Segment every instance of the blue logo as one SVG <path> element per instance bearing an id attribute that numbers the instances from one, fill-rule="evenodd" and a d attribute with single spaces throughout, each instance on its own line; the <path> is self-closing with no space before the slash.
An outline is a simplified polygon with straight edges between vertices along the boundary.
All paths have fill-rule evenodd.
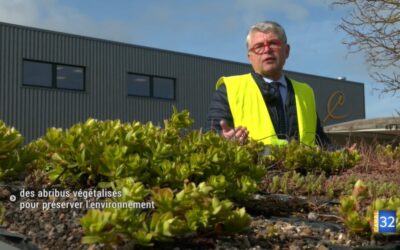
<path id="1" fill-rule="evenodd" d="M 391 234 L 396 233 L 396 211 L 392 210 L 378 210 L 380 211 L 375 211 L 374 215 L 374 232 L 377 233 Z"/>

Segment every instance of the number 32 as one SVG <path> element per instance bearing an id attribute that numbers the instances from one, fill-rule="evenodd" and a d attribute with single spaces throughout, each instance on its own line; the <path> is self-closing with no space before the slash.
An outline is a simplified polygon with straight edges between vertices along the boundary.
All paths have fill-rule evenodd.
<path id="1" fill-rule="evenodd" d="M 388 227 L 390 228 L 395 227 L 395 223 L 394 225 L 395 220 L 393 216 L 385 217 L 386 216 L 381 216 L 380 218 L 380 222 L 381 222 L 379 226 L 384 228 Z"/>

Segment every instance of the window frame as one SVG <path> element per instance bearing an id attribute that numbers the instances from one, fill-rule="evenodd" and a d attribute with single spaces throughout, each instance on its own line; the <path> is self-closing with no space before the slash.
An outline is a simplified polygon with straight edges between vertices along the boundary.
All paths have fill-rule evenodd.
<path id="1" fill-rule="evenodd" d="M 130 97 L 138 97 L 147 98 L 158 99 L 162 100 L 175 101 L 176 99 L 176 78 L 156 75 L 143 74 L 141 73 L 127 72 L 127 76 L 130 75 L 135 75 L 149 77 L 149 85 L 150 94 L 147 96 L 141 95 L 137 95 L 128 93 L 128 77 L 126 80 L 126 84 L 127 96 Z M 173 98 L 166 98 L 162 97 L 154 96 L 154 78 L 158 78 L 163 79 L 172 80 L 173 87 L 172 88 L 173 94 Z"/>
<path id="2" fill-rule="evenodd" d="M 51 62 L 38 60 L 30 59 L 23 58 L 22 63 L 22 86 L 41 88 L 50 89 L 56 89 L 73 91 L 77 91 L 82 92 L 86 91 L 86 67 L 84 66 L 68 64 Z M 24 63 L 25 61 L 30 62 L 40 63 L 47 64 L 51 65 L 51 86 L 44 86 L 40 85 L 28 84 L 24 83 L 24 76 L 25 70 Z M 57 66 L 62 66 L 73 67 L 82 69 L 82 89 L 57 87 Z"/>
<path id="3" fill-rule="evenodd" d="M 53 71 L 53 67 L 52 63 L 45 62 L 41 61 L 33 60 L 29 60 L 23 59 L 22 62 L 22 84 L 23 86 L 27 86 L 43 88 L 51 88 L 53 87 L 53 83 L 54 81 L 53 76 L 54 72 Z M 24 63 L 25 62 L 30 62 L 37 63 L 46 64 L 50 65 L 50 80 L 51 78 L 50 86 L 40 85 L 25 83 L 24 84 L 25 77 L 24 79 L 26 69 Z"/>
<path id="4" fill-rule="evenodd" d="M 175 93 L 176 87 L 176 79 L 174 78 L 167 77 L 153 76 L 152 79 L 151 84 L 152 86 L 151 90 L 152 90 L 151 94 L 153 95 L 153 98 L 169 100 L 175 100 L 176 98 L 176 91 Z M 154 96 L 154 89 L 155 83 L 154 79 L 156 78 L 168 80 L 172 80 L 172 93 L 173 97 L 172 98 L 168 98 L 156 96 Z"/>
<path id="5" fill-rule="evenodd" d="M 148 77 L 149 79 L 149 95 L 142 95 L 134 94 L 130 94 L 128 90 L 129 90 L 128 81 L 128 77 L 127 77 L 126 82 L 126 86 L 127 94 L 128 96 L 143 97 L 147 98 L 152 96 L 152 76 L 150 75 L 134 73 L 128 73 L 127 76 L 131 75 L 141 76 L 144 77 Z"/>
<path id="6" fill-rule="evenodd" d="M 54 80 L 53 78 L 54 87 L 57 89 L 67 90 L 80 91 L 85 91 L 86 80 L 85 75 L 86 77 L 86 68 L 81 66 L 57 63 L 53 65 L 53 69 L 55 73 L 53 74 Z M 82 69 L 82 89 L 71 88 L 67 88 L 59 87 L 57 85 L 58 78 L 57 80 L 58 74 L 57 68 L 58 66 L 62 66 L 78 68 Z"/>

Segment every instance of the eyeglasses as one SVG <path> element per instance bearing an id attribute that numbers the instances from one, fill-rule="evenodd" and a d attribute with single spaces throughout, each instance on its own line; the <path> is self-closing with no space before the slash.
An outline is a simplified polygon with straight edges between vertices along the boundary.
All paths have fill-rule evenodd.
<path id="1" fill-rule="evenodd" d="M 256 44 L 250 49 L 248 50 L 253 52 L 259 55 L 264 53 L 265 52 L 267 47 L 272 50 L 276 50 L 275 51 L 282 47 L 283 43 L 281 40 L 275 39 L 274 40 L 266 41 L 262 43 L 258 43 Z"/>

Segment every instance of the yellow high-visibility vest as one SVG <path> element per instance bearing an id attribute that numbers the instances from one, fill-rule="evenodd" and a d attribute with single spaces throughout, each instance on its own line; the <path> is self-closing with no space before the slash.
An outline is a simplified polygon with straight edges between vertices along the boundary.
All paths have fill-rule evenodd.
<path id="1" fill-rule="evenodd" d="M 287 144 L 287 140 L 283 140 L 278 138 L 265 102 L 257 84 L 250 73 L 249 74 L 226 77 L 221 77 L 216 84 L 216 90 L 221 84 L 225 84 L 227 92 L 227 96 L 233 119 L 234 127 L 242 126 L 247 128 L 250 137 L 255 140 L 260 140 L 266 145 L 282 145 Z M 309 85 L 290 79 L 294 88 L 296 108 L 298 121 L 299 137 L 300 142 L 307 145 L 315 145 L 317 117 L 316 107 L 313 89 Z"/>

